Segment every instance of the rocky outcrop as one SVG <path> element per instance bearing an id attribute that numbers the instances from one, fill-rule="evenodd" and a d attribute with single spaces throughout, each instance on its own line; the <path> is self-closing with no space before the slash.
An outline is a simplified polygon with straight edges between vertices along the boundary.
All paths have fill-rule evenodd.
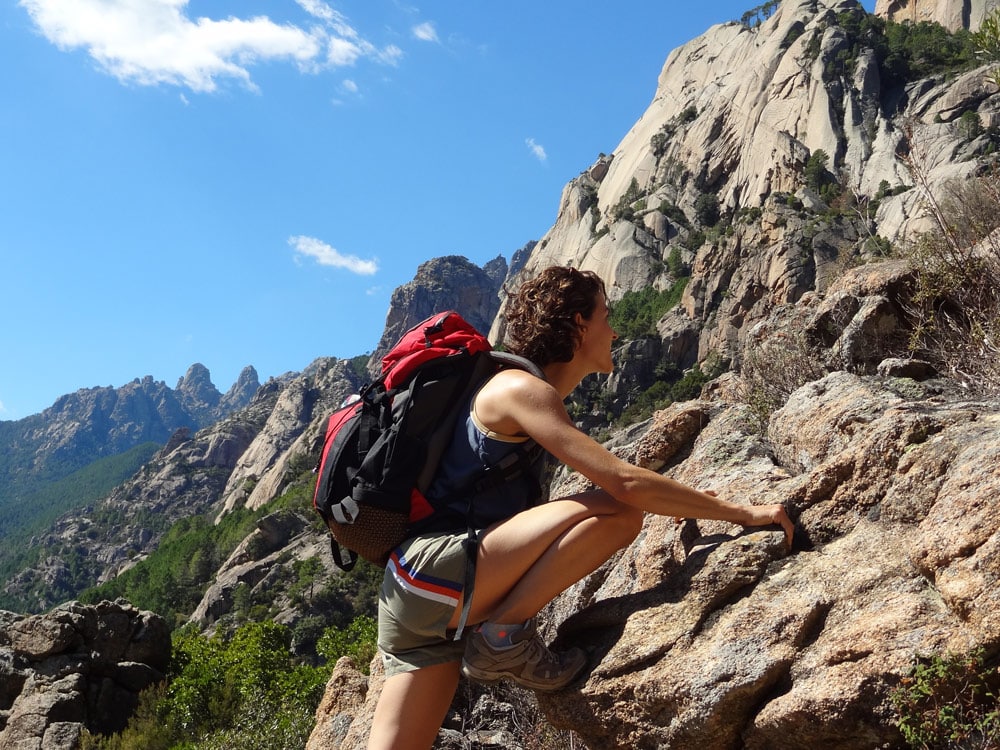
<path id="1" fill-rule="evenodd" d="M 326 569 L 325 578 L 335 575 L 327 539 L 315 533 L 308 520 L 298 513 L 285 511 L 270 514 L 261 519 L 256 530 L 241 542 L 216 573 L 214 579 L 188 620 L 203 629 L 209 628 L 221 618 L 235 610 L 235 591 L 244 586 L 250 598 L 260 597 L 280 579 L 292 577 L 291 570 L 296 561 L 314 558 Z M 297 619 L 297 614 L 291 611 L 285 612 L 280 603 L 272 607 L 274 621 L 287 623 Z"/>
<path id="2" fill-rule="evenodd" d="M 875 7 L 875 15 L 900 23 L 909 23 L 932 22 L 937 23 L 953 32 L 959 29 L 977 30 L 985 17 L 1000 4 L 995 0 L 877 0 Z"/>
<path id="3" fill-rule="evenodd" d="M 167 624 L 154 613 L 140 611 L 125 602 L 104 602 L 88 607 L 72 601 L 48 613 L 28 617 L 0 611 L 0 747 L 23 750 L 77 750 L 83 728 L 106 735 L 122 730 L 137 704 L 139 691 L 164 679 L 171 647 Z"/>
<path id="4" fill-rule="evenodd" d="M 488 263 L 485 268 L 480 268 L 462 256 L 445 256 L 428 261 L 420 265 L 413 280 L 397 288 L 391 298 L 383 334 L 370 359 L 368 369 L 372 376 L 378 375 L 382 356 L 412 327 L 435 313 L 447 310 L 457 310 L 472 325 L 485 333 L 489 331 L 500 305 L 499 294 L 503 282 L 507 275 L 507 263 L 501 256 Z"/>
<path id="5" fill-rule="evenodd" d="M 956 124 L 963 113 L 974 112 L 984 125 L 992 123 L 1000 109 L 1000 97 L 984 80 L 984 68 L 954 78 L 905 83 L 884 79 L 876 54 L 837 22 L 837 17 L 864 12 L 854 0 L 787 0 L 762 25 L 722 24 L 671 52 L 663 68 L 650 106 L 615 148 L 613 159 L 603 158 L 565 186 L 556 219 L 511 284 L 553 263 L 593 270 L 607 280 L 611 299 L 651 286 L 666 288 L 675 282 L 668 261 L 674 252 L 692 269 L 682 304 L 661 321 L 660 333 L 680 362 L 702 361 L 712 353 L 726 361 L 737 356 L 746 331 L 767 316 L 774 305 L 793 302 L 808 290 L 823 291 L 844 268 L 869 256 L 872 235 L 902 243 L 931 227 L 923 190 L 904 189 L 916 181 L 909 165 L 917 165 L 930 191 L 941 196 L 950 181 L 964 179 L 981 167 L 975 156 L 986 148 L 982 135 L 970 140 Z M 807 184 L 806 165 L 821 152 L 827 156 L 826 172 L 862 202 L 879 198 L 873 223 L 831 209 Z M 714 212 L 704 210 L 707 201 L 717 201 L 720 214 L 729 217 L 726 232 L 712 232 Z M 503 340 L 502 314 L 491 329 L 493 340 Z"/>
<path id="6" fill-rule="evenodd" d="M 249 405 L 252 399 L 261 386 L 256 368 L 247 365 L 240 373 L 236 381 L 220 399 L 217 407 L 220 417 L 224 417 Z"/>
<path id="7" fill-rule="evenodd" d="M 174 390 L 185 409 L 203 423 L 210 418 L 220 401 L 221 395 L 212 382 L 208 369 L 200 363 L 195 363 L 187 371 L 183 377 L 178 380 Z"/>

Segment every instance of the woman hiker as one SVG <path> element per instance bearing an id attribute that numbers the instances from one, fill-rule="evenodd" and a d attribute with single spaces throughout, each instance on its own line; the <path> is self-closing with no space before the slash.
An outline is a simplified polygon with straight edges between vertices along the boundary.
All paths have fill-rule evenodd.
<path id="1" fill-rule="evenodd" d="M 751 506 L 731 503 L 620 459 L 572 425 L 563 402 L 587 374 L 612 372 L 612 344 L 618 336 L 611 327 L 604 283 L 594 273 L 553 266 L 525 284 L 507 301 L 507 348 L 537 364 L 546 375 L 544 380 L 518 369 L 504 369 L 488 380 L 471 399 L 467 420 L 461 420 L 429 495 L 447 496 L 447 487 L 535 441 L 553 457 L 591 480 L 599 489 L 537 504 L 539 470 L 477 494 L 473 505 L 479 540 L 472 595 L 465 638 L 453 639 L 462 614 L 467 500 L 456 501 L 455 519 L 449 530 L 421 530 L 392 553 L 380 595 L 378 643 L 387 675 L 376 709 L 368 743 L 369 750 L 425 750 L 431 747 L 455 693 L 460 674 L 479 682 L 508 678 L 528 688 L 544 691 L 562 689 L 584 670 L 587 656 L 578 648 L 554 654 L 536 632 L 534 616 L 562 591 L 587 576 L 639 534 L 645 513 L 727 521 L 747 526 L 781 525 L 790 547 L 794 526 L 781 505 Z"/>

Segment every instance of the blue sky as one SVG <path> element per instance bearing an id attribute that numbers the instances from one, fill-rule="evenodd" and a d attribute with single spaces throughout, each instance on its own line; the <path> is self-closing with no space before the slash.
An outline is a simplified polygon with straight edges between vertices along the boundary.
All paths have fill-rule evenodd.
<path id="1" fill-rule="evenodd" d="M 444 254 L 461 254 L 480 264 L 541 237 L 555 220 L 561 189 L 604 152 L 611 152 L 653 98 L 658 74 L 670 51 L 718 22 L 738 19 L 754 2 L 687 3 L 641 0 L 632 3 L 520 0 L 410 3 L 405 0 L 23 0 L 0 7 L 0 189 L 0 420 L 21 419 L 79 388 L 117 386 L 148 374 L 172 387 L 193 362 L 203 363 L 222 392 L 229 388 L 245 365 L 255 365 L 262 380 L 306 367 L 317 356 L 351 356 L 372 350 L 381 335 L 391 291 L 412 278 L 419 263 Z"/>

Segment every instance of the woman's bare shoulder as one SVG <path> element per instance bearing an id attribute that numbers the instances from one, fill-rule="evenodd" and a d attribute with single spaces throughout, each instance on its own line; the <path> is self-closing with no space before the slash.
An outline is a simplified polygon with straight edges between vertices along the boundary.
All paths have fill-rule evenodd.
<path id="1" fill-rule="evenodd" d="M 475 408 L 477 415 L 486 426 L 504 434 L 522 434 L 525 430 L 527 416 L 534 412 L 556 409 L 564 412 L 564 408 L 557 392 L 549 383 L 525 371 L 513 369 L 505 369 L 493 376 L 481 389 L 476 398 Z"/>
<path id="2" fill-rule="evenodd" d="M 553 397 L 560 401 L 554 387 L 544 380 L 524 370 L 509 368 L 500 371 L 495 375 L 483 386 L 481 393 L 485 394 L 488 398 L 523 399 L 535 400 L 540 398 L 547 399 Z"/>

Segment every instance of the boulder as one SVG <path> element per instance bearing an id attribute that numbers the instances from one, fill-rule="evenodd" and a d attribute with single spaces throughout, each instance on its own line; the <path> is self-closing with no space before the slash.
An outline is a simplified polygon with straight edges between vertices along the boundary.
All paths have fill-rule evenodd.
<path id="1" fill-rule="evenodd" d="M 104 734 L 121 731 L 137 705 L 139 692 L 164 679 L 171 648 L 169 629 L 160 616 L 137 609 L 122 600 L 91 605 L 70 602 L 44 614 L 28 616 L 5 613 L 0 618 L 0 747 L 28 750 L 77 750 L 82 729 Z"/>

